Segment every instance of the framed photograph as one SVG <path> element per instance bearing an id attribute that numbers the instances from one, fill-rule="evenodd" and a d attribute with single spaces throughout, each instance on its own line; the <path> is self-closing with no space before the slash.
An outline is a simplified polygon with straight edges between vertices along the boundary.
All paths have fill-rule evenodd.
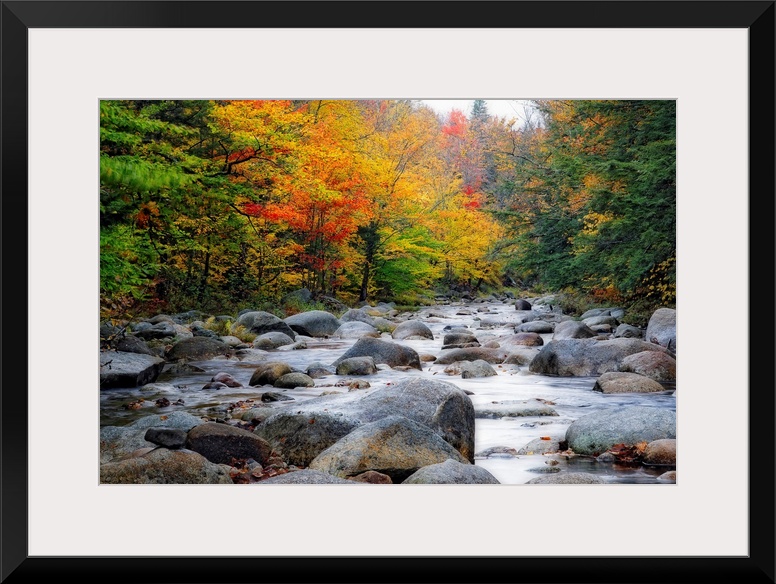
<path id="1" fill-rule="evenodd" d="M 338 582 L 774 582 L 774 421 L 773 336 L 767 329 L 774 321 L 774 1 L 591 1 L 407 2 L 2 0 L 2 83 L 3 349 L 0 580 L 9 584 L 74 579 L 83 582 L 230 582 L 235 581 Z M 122 202 L 101 196 L 101 178 L 122 168 L 101 164 L 101 151 L 125 161 L 141 143 L 123 133 L 129 114 L 159 100 L 207 100 L 213 116 L 199 131 L 218 133 L 217 120 L 255 99 L 270 104 L 309 100 L 394 104 L 403 99 L 433 110 L 445 101 L 494 108 L 503 103 L 653 103 L 654 108 L 625 115 L 625 123 L 642 129 L 664 114 L 675 122 L 675 326 L 682 338 L 682 363 L 677 367 L 675 405 L 678 475 L 671 485 L 637 480 L 611 484 L 466 484 L 354 489 L 336 484 L 258 486 L 205 484 L 106 484 L 100 472 L 99 421 L 103 415 L 96 361 L 101 312 L 101 211 Z M 131 292 L 134 248 L 116 254 L 116 285 Z M 473 169 L 458 165 L 466 209 L 479 205 Z M 236 143 L 233 151 L 222 144 L 226 167 L 261 155 L 252 145 Z M 641 149 L 636 170 L 647 184 L 660 139 Z M 178 165 L 197 145 L 172 144 L 153 153 Z M 305 204 L 299 196 L 271 211 L 286 221 Z M 132 221 L 146 226 L 160 216 L 154 204 L 145 203 Z M 185 274 L 185 258 L 152 251 L 158 260 Z M 580 241 L 595 235 L 596 224 L 580 222 Z M 152 180 L 175 181 L 193 168 L 187 165 L 182 175 L 160 174 Z M 209 258 L 210 249 L 193 240 L 191 251 Z M 261 217 L 245 200 L 236 212 Z M 547 181 L 544 188 L 573 189 L 568 183 Z M 325 171 L 333 176 L 339 159 L 330 157 Z M 587 188 L 596 189 L 595 177 L 579 175 Z M 448 116 L 447 135 L 457 132 L 454 116 Z M 331 124 L 345 136 L 359 128 Z M 355 200 L 343 203 L 351 214 L 359 213 Z M 231 226 L 223 224 L 217 236 L 224 242 Z M 402 270 L 382 275 L 400 283 Z M 326 286 L 357 286 L 343 278 Z M 575 137 L 557 134 L 558 143 L 571 143 Z M 310 251 L 291 241 L 293 254 Z M 143 132 L 157 132 L 151 116 Z M 169 229 L 187 230 L 175 217 Z M 240 253 L 238 244 L 217 253 Z"/>

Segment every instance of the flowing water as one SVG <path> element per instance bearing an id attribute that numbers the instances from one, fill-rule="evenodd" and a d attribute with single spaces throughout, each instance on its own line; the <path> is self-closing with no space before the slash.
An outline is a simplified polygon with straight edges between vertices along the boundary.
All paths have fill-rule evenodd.
<path id="1" fill-rule="evenodd" d="M 423 370 L 395 370 L 382 365 L 377 374 L 358 378 L 368 381 L 372 388 L 380 388 L 406 378 L 432 376 L 438 380 L 449 382 L 468 392 L 475 408 L 493 403 L 537 398 L 550 402 L 559 416 L 507 417 L 496 419 L 475 419 L 475 453 L 494 447 L 506 447 L 518 450 L 539 437 L 564 438 L 567 426 L 578 417 L 597 411 L 636 405 L 676 410 L 675 387 L 665 383 L 666 392 L 646 394 L 606 394 L 592 391 L 596 377 L 556 377 L 530 373 L 527 366 L 507 365 L 492 365 L 499 375 L 484 378 L 462 379 L 460 375 L 449 375 L 444 372 L 447 365 L 423 363 Z M 247 386 L 252 374 L 260 362 L 282 360 L 301 372 L 314 362 L 329 365 L 349 348 L 356 340 L 320 339 L 306 338 L 307 349 L 263 351 L 251 348 L 238 358 L 221 358 L 190 363 L 205 371 L 193 373 L 171 374 L 165 371 L 154 384 L 141 388 L 119 388 L 100 391 L 101 425 L 124 425 L 141 416 L 184 410 L 196 415 L 217 418 L 236 417 L 252 405 L 261 405 L 260 396 L 271 388 Z M 395 341 L 411 347 L 421 354 L 439 355 L 446 327 L 466 326 L 484 343 L 487 339 L 512 336 L 520 314 L 511 303 L 494 301 L 486 303 L 441 305 L 427 308 L 412 316 L 424 322 L 434 333 L 434 340 L 409 340 Z M 666 468 L 599 463 L 587 457 L 567 457 L 560 455 L 525 454 L 517 456 L 495 455 L 475 458 L 475 464 L 484 467 L 503 484 L 522 484 L 541 475 L 549 458 L 558 460 L 557 468 L 568 471 L 593 473 L 612 483 L 661 483 L 657 478 Z M 335 384 L 356 378 L 331 375 L 315 380 L 315 388 L 272 389 L 296 400 L 272 402 L 270 406 L 278 408 L 319 396 L 324 390 L 345 392 L 349 389 Z M 222 371 L 230 374 L 245 386 L 241 388 L 201 389 L 215 374 Z M 172 405 L 160 407 L 155 402 L 163 397 Z M 545 343 L 551 340 L 552 334 L 541 335 Z M 134 401 L 138 409 L 126 408 Z M 384 338 L 391 340 L 386 332 Z"/>

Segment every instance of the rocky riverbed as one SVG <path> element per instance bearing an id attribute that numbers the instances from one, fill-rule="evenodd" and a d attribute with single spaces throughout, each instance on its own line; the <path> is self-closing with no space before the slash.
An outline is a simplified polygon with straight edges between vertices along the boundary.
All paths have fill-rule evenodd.
<path id="1" fill-rule="evenodd" d="M 233 315 L 177 314 L 101 327 L 100 377 L 101 447 L 101 483 L 348 484 L 435 484 L 638 483 L 671 484 L 676 481 L 676 314 L 672 308 L 657 309 L 645 330 L 629 324 L 625 310 L 608 306 L 575 317 L 563 314 L 553 298 L 491 297 L 485 299 L 442 303 L 413 312 L 399 312 L 392 304 L 307 311 L 283 319 L 256 309 Z"/>

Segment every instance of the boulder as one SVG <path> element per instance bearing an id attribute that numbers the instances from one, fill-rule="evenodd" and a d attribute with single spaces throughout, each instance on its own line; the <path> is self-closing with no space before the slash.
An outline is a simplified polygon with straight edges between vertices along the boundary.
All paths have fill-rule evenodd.
<path id="1" fill-rule="evenodd" d="M 596 381 L 592 391 L 599 391 L 605 394 L 622 393 L 647 393 L 662 392 L 666 390 L 660 383 L 648 377 L 636 373 L 618 372 L 608 372 L 601 375 Z"/>
<path id="2" fill-rule="evenodd" d="M 594 339 L 572 339 L 552 340 L 544 346 L 530 364 L 529 370 L 534 373 L 562 376 L 598 376 L 609 371 L 617 371 L 624 358 L 629 355 L 644 351 L 655 351 L 667 353 L 667 350 L 657 345 L 634 339 L 621 338 L 602 341 Z"/>
<path id="3" fill-rule="evenodd" d="M 448 459 L 443 462 L 426 466 L 421 468 L 404 480 L 402 484 L 501 484 L 490 472 L 483 468 L 469 463 L 462 463 L 452 459 Z"/>
<path id="4" fill-rule="evenodd" d="M 140 338 L 133 335 L 129 335 L 123 336 L 116 341 L 116 351 L 135 353 L 158 356 L 148 345 L 145 341 Z"/>
<path id="5" fill-rule="evenodd" d="M 542 437 L 532 440 L 516 452 L 520 455 L 542 454 L 555 453 L 561 451 L 561 442 L 565 441 L 565 435 L 563 436 L 547 436 L 548 440 L 542 439 Z"/>
<path id="6" fill-rule="evenodd" d="M 199 453 L 183 450 L 172 450 L 165 448 L 157 448 L 143 455 L 120 461 L 102 464 L 100 468 L 100 484 L 233 484 L 232 480 L 223 467 L 209 461 Z"/>
<path id="7" fill-rule="evenodd" d="M 553 340 L 568 339 L 572 339 L 595 338 L 598 334 L 590 328 L 585 322 L 571 320 L 559 323 L 556 325 L 553 336 Z"/>
<path id="8" fill-rule="evenodd" d="M 371 375 L 377 373 L 378 370 L 373 357 L 369 356 L 364 356 L 360 357 L 352 357 L 341 361 L 336 367 L 336 374 L 345 376 L 348 375 Z"/>
<path id="9" fill-rule="evenodd" d="M 101 463 L 111 462 L 128 456 L 136 450 L 155 446 L 155 444 L 146 440 L 145 436 L 148 429 L 153 427 L 158 428 L 179 429 L 185 432 L 198 425 L 205 423 L 202 419 L 187 413 L 178 411 L 169 414 L 144 416 L 125 426 L 103 426 L 100 430 L 100 459 Z"/>
<path id="10" fill-rule="evenodd" d="M 514 328 L 516 333 L 525 332 L 529 332 L 539 334 L 545 334 L 552 333 L 557 323 L 550 322 L 543 320 L 533 320 L 531 321 L 523 323 Z"/>
<path id="11" fill-rule="evenodd" d="M 342 339 L 348 339 L 366 337 L 380 338 L 381 333 L 373 326 L 361 321 L 349 321 L 344 323 L 333 333 L 332 337 Z"/>
<path id="12" fill-rule="evenodd" d="M 392 367 L 404 366 L 422 370 L 418 353 L 410 347 L 397 343 L 375 338 L 364 337 L 357 340 L 339 359 L 335 360 L 332 366 L 336 367 L 341 362 L 351 357 L 370 356 L 373 358 L 376 364 L 386 364 Z"/>
<path id="13" fill-rule="evenodd" d="M 516 300 L 514 305 L 516 310 L 531 310 L 532 306 L 530 302 L 527 300 L 523 299 L 519 299 L 517 300 Z"/>
<path id="14" fill-rule="evenodd" d="M 361 309 L 349 309 L 341 315 L 340 320 L 342 323 L 349 322 L 362 322 L 374 327 L 374 321 L 373 317 L 369 315 Z"/>
<path id="15" fill-rule="evenodd" d="M 152 427 L 147 430 L 144 436 L 145 441 L 170 449 L 179 449 L 184 447 L 186 442 L 187 432 L 176 428 Z"/>
<path id="16" fill-rule="evenodd" d="M 538 333 L 530 332 L 520 332 L 508 338 L 508 345 L 512 346 L 516 345 L 529 346 L 541 346 L 545 343 L 542 338 Z"/>
<path id="17" fill-rule="evenodd" d="M 581 321 L 589 327 L 604 325 L 608 325 L 613 328 L 617 327 L 620 323 L 617 319 L 611 316 L 605 315 L 600 315 L 598 316 L 593 316 L 583 319 Z"/>
<path id="18" fill-rule="evenodd" d="M 669 308 L 658 308 L 651 316 L 645 332 L 645 340 L 651 343 L 654 343 L 666 348 L 674 353 L 677 353 L 676 324 L 676 310 Z"/>
<path id="19" fill-rule="evenodd" d="M 637 327 L 624 323 L 617 325 L 614 334 L 615 338 L 628 338 L 643 339 L 644 335 L 644 331 Z"/>
<path id="20" fill-rule="evenodd" d="M 538 353 L 538 349 L 532 349 L 527 347 L 525 348 L 520 348 L 510 351 L 507 357 L 502 364 L 520 365 L 523 366 L 530 364 Z"/>
<path id="21" fill-rule="evenodd" d="M 265 463 L 271 454 L 272 448 L 268 442 L 251 432 L 225 424 L 210 422 L 193 427 L 188 433 L 185 447 L 199 453 L 212 462 L 219 464 L 231 464 L 233 459 L 246 459 L 251 458 L 261 464 Z"/>
<path id="22" fill-rule="evenodd" d="M 276 412 L 269 416 L 253 431 L 256 435 L 266 440 L 281 457 L 290 464 L 306 468 L 316 456 L 361 425 L 361 420 L 338 412 L 333 413 L 324 411 L 309 413 L 297 413 L 297 407 L 292 411 Z"/>
<path id="23" fill-rule="evenodd" d="M 652 466 L 676 466 L 676 439 L 660 439 L 650 442 L 645 449 L 642 458 L 642 464 Z"/>
<path id="24" fill-rule="evenodd" d="M 250 379 L 249 384 L 251 386 L 273 385 L 279 378 L 286 374 L 293 372 L 293 370 L 286 362 L 273 361 L 260 364 L 255 370 Z"/>
<path id="25" fill-rule="evenodd" d="M 610 409 L 592 413 L 578 418 L 567 428 L 566 437 L 568 447 L 578 454 L 596 456 L 618 444 L 633 446 L 639 443 L 676 437 L 676 415 L 674 411 L 661 408 L 642 406 L 629 406 L 629 407 Z"/>
<path id="26" fill-rule="evenodd" d="M 160 357 L 133 352 L 111 351 L 101 351 L 100 356 L 100 389 L 140 387 L 156 380 L 164 367 L 165 361 Z"/>
<path id="27" fill-rule="evenodd" d="M 313 310 L 295 314 L 284 319 L 285 323 L 298 334 L 309 337 L 329 337 L 335 333 L 342 323 L 337 317 L 328 312 L 320 310 Z"/>
<path id="28" fill-rule="evenodd" d="M 294 344 L 294 339 L 282 332 L 278 331 L 271 331 L 257 336 L 252 343 L 253 348 L 264 350 L 272 350 L 282 346 Z"/>
<path id="29" fill-rule="evenodd" d="M 166 353 L 165 357 L 167 361 L 172 362 L 177 361 L 182 359 L 188 361 L 206 360 L 218 356 L 232 356 L 235 352 L 230 346 L 217 339 L 206 337 L 193 337 L 183 339 L 174 344 Z"/>
<path id="30" fill-rule="evenodd" d="M 397 325 L 391 334 L 392 338 L 396 340 L 413 339 L 434 339 L 433 333 L 427 325 L 420 321 L 416 320 L 408 320 Z"/>
<path id="31" fill-rule="evenodd" d="M 465 348 L 443 350 L 437 357 L 436 364 L 451 364 L 460 361 L 468 361 L 483 360 L 492 364 L 502 364 L 509 354 L 506 350 L 500 348 L 496 349 L 481 347 L 469 347 Z"/>
<path id="32" fill-rule="evenodd" d="M 272 385 L 277 388 L 292 389 L 298 387 L 314 387 L 315 383 L 313 379 L 304 373 L 298 372 L 290 372 L 279 377 Z"/>
<path id="33" fill-rule="evenodd" d="M 389 475 L 394 483 L 401 482 L 422 467 L 452 459 L 461 463 L 468 463 L 467 459 L 428 427 L 403 416 L 394 415 L 361 426 L 319 454 L 310 464 L 310 469 L 323 471 L 342 478 L 351 477 L 370 470 Z"/>
<path id="34" fill-rule="evenodd" d="M 268 332 L 277 331 L 284 333 L 295 340 L 295 333 L 288 324 L 276 316 L 270 313 L 262 311 L 249 311 L 241 314 L 232 326 L 231 332 L 234 333 L 240 325 L 253 334 L 260 335 Z"/>
<path id="35" fill-rule="evenodd" d="M 464 392 L 452 383 L 424 378 L 412 378 L 403 380 L 389 386 L 339 394 L 331 394 L 303 401 L 268 418 L 256 431 L 258 435 L 266 437 L 278 451 L 285 452 L 284 443 L 306 444 L 303 448 L 319 452 L 328 445 L 322 447 L 318 419 L 323 415 L 323 424 L 338 431 L 349 431 L 360 425 L 378 420 L 391 415 L 399 414 L 427 426 L 449 443 L 469 460 L 473 462 L 475 420 L 473 402 Z M 335 424 L 334 419 L 343 421 Z"/>
<path id="36" fill-rule="evenodd" d="M 676 359 L 665 353 L 653 351 L 644 351 L 624 357 L 620 366 L 620 371 L 636 373 L 643 375 L 659 382 L 672 382 L 676 381 Z"/>

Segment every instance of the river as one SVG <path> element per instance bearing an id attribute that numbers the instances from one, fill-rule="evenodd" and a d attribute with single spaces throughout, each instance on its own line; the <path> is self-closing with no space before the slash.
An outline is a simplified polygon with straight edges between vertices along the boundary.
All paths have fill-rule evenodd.
<path id="1" fill-rule="evenodd" d="M 592 390 L 596 377 L 556 377 L 530 373 L 527 366 L 492 365 L 499 375 L 484 378 L 462 379 L 460 375 L 449 375 L 444 372 L 446 365 L 426 362 L 421 370 L 395 370 L 382 365 L 377 374 L 360 378 L 369 382 L 371 388 L 378 388 L 408 377 L 429 376 L 452 383 L 469 393 L 475 408 L 494 402 L 537 398 L 550 402 L 559 416 L 507 417 L 496 419 L 477 418 L 475 422 L 475 453 L 493 447 L 506 447 L 518 450 L 534 439 L 542 437 L 563 437 L 569 424 L 581 416 L 597 411 L 636 405 L 676 410 L 675 386 L 665 383 L 666 392 L 643 394 L 605 394 Z M 174 374 L 164 371 L 150 389 L 132 388 L 116 388 L 100 391 L 100 425 L 124 425 L 141 416 L 181 411 L 212 418 L 225 418 L 257 403 L 267 387 L 247 387 L 252 373 L 261 362 L 272 360 L 283 361 L 303 372 L 310 363 L 318 362 L 329 365 L 349 348 L 356 340 L 306 338 L 307 349 L 263 351 L 251 348 L 238 358 L 221 358 L 190 363 L 204 372 Z M 412 316 L 428 325 L 434 335 L 434 340 L 409 340 L 395 341 L 411 347 L 421 354 L 439 355 L 446 326 L 466 326 L 481 339 L 513 335 L 519 313 L 512 302 L 494 302 L 444 304 L 425 308 Z M 556 468 L 562 470 L 593 473 L 612 483 L 663 483 L 657 478 L 666 468 L 599 463 L 587 457 L 567 457 L 555 454 Z M 547 454 L 522 454 L 517 456 L 475 456 L 475 464 L 487 469 L 503 484 L 522 484 L 541 475 L 539 470 L 547 470 Z M 275 390 L 299 401 L 319 396 L 325 390 L 347 392 L 348 388 L 335 385 L 345 377 L 331 375 L 315 380 L 316 387 Z M 217 372 L 228 372 L 246 387 L 215 390 L 202 388 Z M 271 402 L 272 407 L 286 407 L 294 401 Z M 169 400 L 170 405 L 160 407 L 155 403 L 161 399 Z M 541 335 L 545 343 L 551 341 L 552 333 Z M 134 401 L 138 409 L 126 408 Z M 383 333 L 384 338 L 390 340 L 390 334 Z"/>

